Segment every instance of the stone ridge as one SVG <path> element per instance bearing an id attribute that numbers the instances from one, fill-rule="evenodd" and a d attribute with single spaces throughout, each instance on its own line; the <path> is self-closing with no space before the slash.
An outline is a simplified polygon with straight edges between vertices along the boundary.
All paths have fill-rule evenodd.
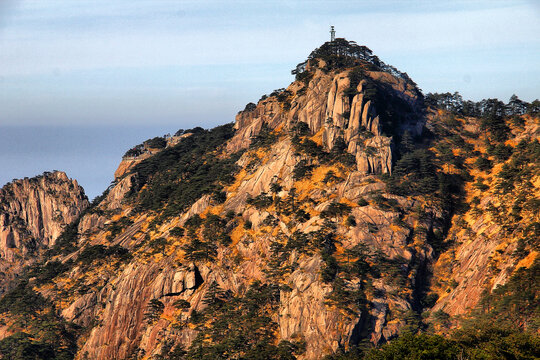
<path id="1" fill-rule="evenodd" d="M 114 179 L 120 179 L 130 171 L 135 165 L 139 163 L 143 160 L 148 158 L 152 156 L 166 148 L 173 146 L 179 143 L 182 139 L 191 135 L 189 132 L 184 134 L 171 136 L 169 135 L 164 136 L 163 138 L 167 144 L 162 148 L 151 148 L 145 143 L 139 144 L 132 149 L 139 149 L 140 154 L 132 156 L 128 156 L 124 155 L 114 174 Z"/>

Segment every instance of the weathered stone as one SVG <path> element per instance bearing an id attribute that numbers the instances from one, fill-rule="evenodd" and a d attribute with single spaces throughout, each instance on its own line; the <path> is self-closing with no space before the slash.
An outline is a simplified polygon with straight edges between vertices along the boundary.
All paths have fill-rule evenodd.
<path id="1" fill-rule="evenodd" d="M 0 284 L 6 286 L 8 280 L 15 276 L 23 265 L 29 265 L 39 255 L 41 250 L 52 247 L 66 225 L 70 224 L 89 204 L 83 190 L 78 184 L 76 180 L 70 180 L 64 172 L 52 172 L 36 177 L 13 181 L 0 189 L 0 271 L 2 275 L 0 279 Z"/>

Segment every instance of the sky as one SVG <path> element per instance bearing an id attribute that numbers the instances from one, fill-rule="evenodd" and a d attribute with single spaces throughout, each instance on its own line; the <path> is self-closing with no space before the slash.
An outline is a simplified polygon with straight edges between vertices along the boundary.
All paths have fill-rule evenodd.
<path id="1" fill-rule="evenodd" d="M 122 155 L 129 147 L 152 137 L 194 126 L 211 127 L 233 121 L 235 114 L 249 102 L 256 102 L 262 95 L 287 86 L 294 78 L 289 72 L 314 49 L 329 39 L 329 26 L 334 25 L 338 36 L 367 46 L 384 61 L 409 74 L 424 92 L 459 92 L 467 99 L 499 98 L 505 101 L 514 93 L 524 100 L 531 101 L 539 97 L 540 59 L 540 1 L 413 1 L 281 1 L 53 0 L 0 0 L 0 186 L 14 178 L 36 175 L 46 170 L 60 169 L 79 181 L 91 198 L 101 193 L 113 179 L 113 173 Z"/>

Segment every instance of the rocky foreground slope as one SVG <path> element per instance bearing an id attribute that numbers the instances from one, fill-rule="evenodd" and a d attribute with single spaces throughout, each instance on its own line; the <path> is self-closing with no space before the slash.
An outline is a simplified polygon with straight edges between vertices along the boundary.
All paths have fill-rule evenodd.
<path id="1" fill-rule="evenodd" d="M 359 344 L 381 345 L 404 331 L 426 330 L 444 332 L 458 321 L 450 316 L 467 313 L 481 301 L 481 292 L 506 283 L 519 268 L 532 268 L 538 252 L 538 117 L 518 114 L 514 124 L 498 116 L 494 123 L 441 107 L 437 100 L 428 108 L 420 91 L 408 76 L 381 62 L 366 48 L 339 39 L 316 50 L 296 71 L 297 80 L 286 89 L 279 89 L 238 113 L 235 123 L 208 130 L 197 128 L 179 132 L 172 137 L 133 148 L 120 164 L 115 183 L 63 232 L 43 262 L 33 266 L 0 302 L 3 322 L 0 354 L 8 354 L 5 345 L 24 350 L 29 343 L 39 356 L 86 359 L 228 359 L 316 359 L 349 351 Z M 504 124 L 505 138 L 495 138 Z M 526 327 L 534 328 L 530 319 L 522 319 Z M 497 217 L 506 211 L 516 218 Z"/>

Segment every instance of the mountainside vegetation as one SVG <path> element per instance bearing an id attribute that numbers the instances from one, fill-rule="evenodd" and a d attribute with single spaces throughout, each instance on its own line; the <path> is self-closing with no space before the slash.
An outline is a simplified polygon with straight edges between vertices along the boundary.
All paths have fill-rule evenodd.
<path id="1" fill-rule="evenodd" d="M 529 104 L 513 96 L 507 104 L 493 98 L 476 103 L 463 100 L 459 94 L 423 94 L 406 74 L 382 62 L 367 48 L 340 38 L 317 49 L 295 70 L 296 82 L 246 106 L 233 123 L 208 129 L 179 130 L 172 138 L 153 138 L 125 153 L 116 181 L 68 226 L 40 260 L 28 266 L 0 299 L 0 358 L 7 359 L 533 359 L 540 358 L 539 240 L 540 236 L 540 131 L 538 100 Z"/>

